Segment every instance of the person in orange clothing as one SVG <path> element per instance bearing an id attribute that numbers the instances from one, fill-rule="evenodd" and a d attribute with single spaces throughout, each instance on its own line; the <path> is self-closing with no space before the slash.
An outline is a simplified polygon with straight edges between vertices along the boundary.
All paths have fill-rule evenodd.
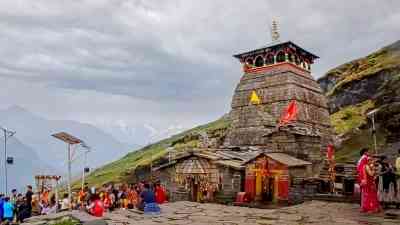
<path id="1" fill-rule="evenodd" d="M 45 204 L 49 204 L 49 190 L 45 187 L 41 195 L 41 199 Z"/>
<path id="2" fill-rule="evenodd" d="M 166 202 L 166 192 L 165 190 L 160 183 L 156 183 L 155 192 L 155 199 L 158 204 L 162 204 Z"/>
<path id="3" fill-rule="evenodd" d="M 137 205 L 139 201 L 139 197 L 135 187 L 132 184 L 131 188 L 128 189 L 127 194 L 128 204 L 128 208 L 133 208 L 137 207 Z"/>
<path id="4" fill-rule="evenodd" d="M 83 190 L 82 188 L 79 193 L 79 200 L 78 198 L 80 205 L 80 206 L 83 210 L 84 208 L 87 203 L 86 201 L 85 201 L 88 194 L 88 188 L 86 185 Z"/>
<path id="5" fill-rule="evenodd" d="M 103 201 L 104 209 L 106 210 L 110 209 L 110 208 L 112 204 L 112 202 L 110 198 L 109 194 L 110 193 L 104 192 Z"/>

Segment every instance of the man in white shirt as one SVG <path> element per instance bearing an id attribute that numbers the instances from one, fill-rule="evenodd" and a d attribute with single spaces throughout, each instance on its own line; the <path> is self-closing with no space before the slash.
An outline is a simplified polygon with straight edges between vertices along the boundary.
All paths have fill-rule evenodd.
<path id="1" fill-rule="evenodd" d="M 70 208 L 70 203 L 68 198 L 68 194 L 64 194 L 64 197 L 61 204 L 61 211 L 69 210 Z"/>

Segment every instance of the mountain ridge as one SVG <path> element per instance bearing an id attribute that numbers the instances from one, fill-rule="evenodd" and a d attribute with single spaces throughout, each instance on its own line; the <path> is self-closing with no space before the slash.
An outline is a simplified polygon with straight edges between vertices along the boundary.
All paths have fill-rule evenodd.
<path id="1" fill-rule="evenodd" d="M 15 136 L 24 144 L 34 151 L 39 156 L 42 161 L 47 163 L 53 168 L 58 169 L 59 172 L 66 173 L 66 144 L 52 137 L 52 134 L 63 131 L 68 132 L 77 137 L 85 141 L 92 149 L 91 154 L 96 155 L 90 162 L 89 167 L 95 168 L 113 160 L 123 156 L 127 152 L 129 148 L 104 131 L 91 124 L 82 123 L 71 120 L 51 120 L 31 112 L 19 106 L 12 106 L 8 108 L 0 111 L 0 124 L 12 130 L 17 132 Z M 73 171 L 80 171 L 80 168 L 83 167 L 81 160 L 78 160 L 74 165 Z M 79 148 L 79 154 L 84 153 Z"/>

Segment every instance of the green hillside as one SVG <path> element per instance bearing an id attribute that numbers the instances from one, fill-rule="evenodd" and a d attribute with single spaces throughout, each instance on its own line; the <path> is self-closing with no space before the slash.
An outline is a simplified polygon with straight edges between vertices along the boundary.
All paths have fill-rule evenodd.
<path id="1" fill-rule="evenodd" d="M 373 76 L 379 73 L 386 72 L 390 72 L 394 70 L 399 70 L 400 54 L 398 49 L 399 41 L 389 46 L 383 48 L 365 57 L 354 60 L 350 62 L 344 64 L 328 71 L 325 76 L 330 77 L 336 80 L 335 84 L 326 94 L 327 96 L 331 96 L 342 90 L 341 88 L 353 82 L 361 81 L 369 76 Z"/>
<path id="2" fill-rule="evenodd" d="M 399 131 L 400 125 L 400 78 L 400 40 L 394 43 L 362 58 L 346 63 L 328 71 L 323 77 L 318 80 L 328 99 L 328 102 L 331 113 L 331 123 L 338 139 L 341 143 L 337 152 L 337 159 L 340 161 L 352 161 L 358 158 L 359 149 L 363 147 L 369 147 L 373 149 L 374 144 L 371 131 L 372 126 L 371 121 L 367 116 L 368 112 L 374 109 L 380 109 L 375 117 L 377 130 L 377 140 L 378 148 L 381 153 L 392 154 L 393 150 L 393 144 L 400 142 L 400 135 Z"/>
<path id="3" fill-rule="evenodd" d="M 88 176 L 86 181 L 89 185 L 98 187 L 107 182 L 116 182 L 116 183 L 128 181 L 129 174 L 137 167 L 150 164 L 151 159 L 156 160 L 167 154 L 166 149 L 169 147 L 173 147 L 175 151 L 182 151 L 189 147 L 197 147 L 199 143 L 200 132 L 207 132 L 207 135 L 211 138 L 223 139 L 225 132 L 229 126 L 229 121 L 226 116 L 225 116 L 217 120 L 204 125 L 199 126 L 171 137 L 132 152 L 120 159 L 95 170 Z M 80 182 L 76 182 L 74 186 L 75 188 L 79 187 Z"/>

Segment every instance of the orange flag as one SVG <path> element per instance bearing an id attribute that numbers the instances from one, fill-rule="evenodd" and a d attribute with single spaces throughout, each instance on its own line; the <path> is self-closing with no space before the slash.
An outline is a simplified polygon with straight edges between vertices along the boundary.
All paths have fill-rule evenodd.
<path id="1" fill-rule="evenodd" d="M 329 144 L 327 148 L 327 159 L 329 160 L 333 160 L 335 157 L 335 150 L 333 145 L 331 144 Z"/>
<path id="2" fill-rule="evenodd" d="M 296 120 L 298 111 L 297 105 L 295 100 L 292 100 L 287 107 L 282 115 L 280 119 L 279 126 L 281 126 L 290 122 L 291 121 Z"/>

